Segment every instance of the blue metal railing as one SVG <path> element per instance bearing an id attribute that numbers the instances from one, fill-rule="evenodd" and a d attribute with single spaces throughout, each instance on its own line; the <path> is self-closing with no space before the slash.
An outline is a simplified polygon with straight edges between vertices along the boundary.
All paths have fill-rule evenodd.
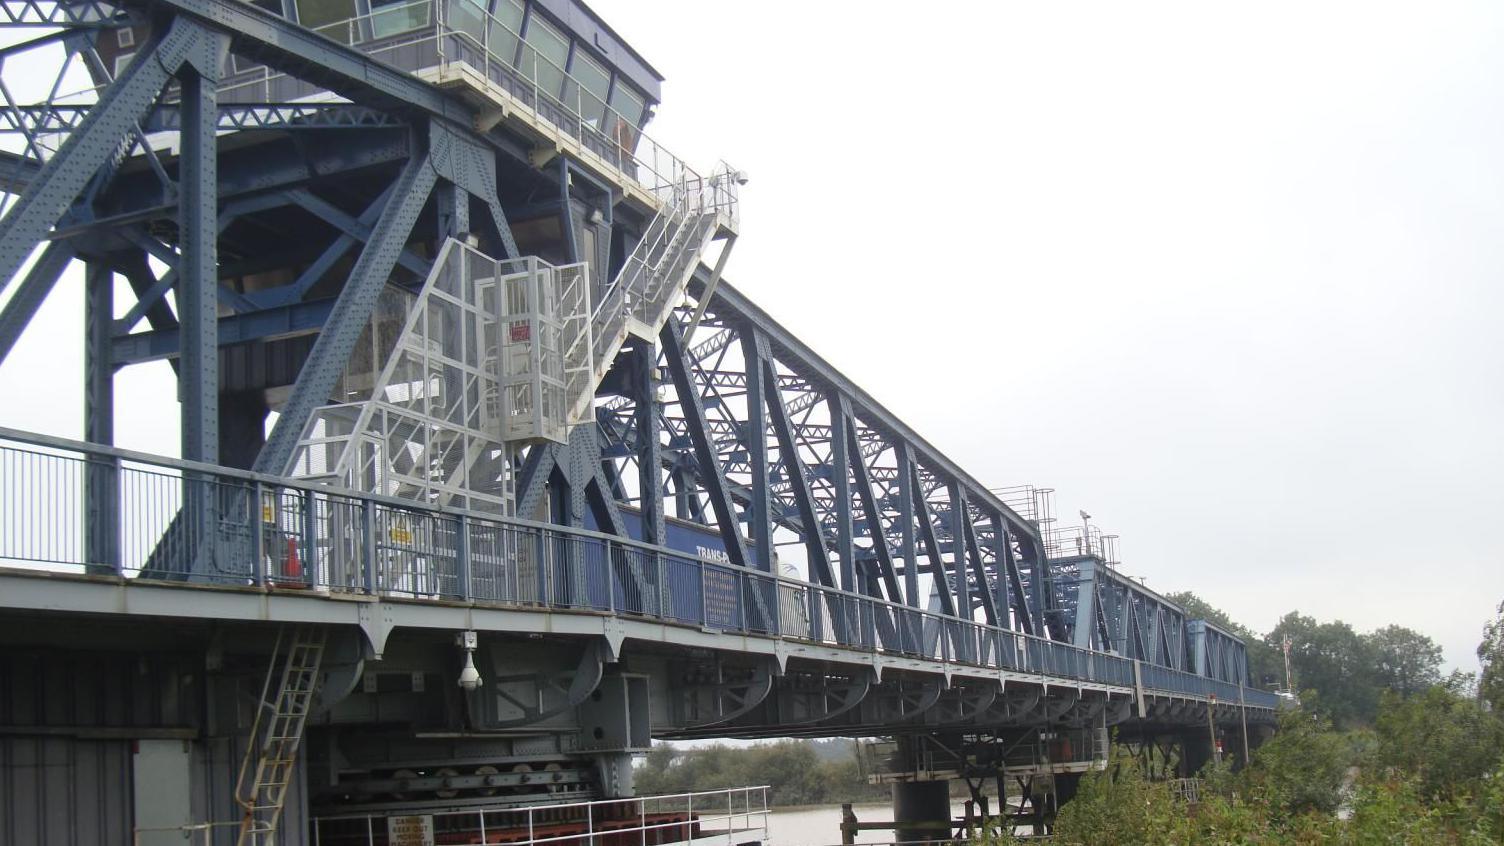
<path id="1" fill-rule="evenodd" d="M 1135 685 L 1134 661 L 1004 629 L 590 531 L 442 508 L 0 428 L 0 565 L 81 571 L 144 580 L 290 588 L 416 600 L 441 600 L 558 611 L 586 611 L 652 619 L 718 631 L 818 643 L 849 649 L 1124 687 Z M 1148 689 L 1274 708 L 1273 694 L 1143 663 L 1141 682 Z"/>

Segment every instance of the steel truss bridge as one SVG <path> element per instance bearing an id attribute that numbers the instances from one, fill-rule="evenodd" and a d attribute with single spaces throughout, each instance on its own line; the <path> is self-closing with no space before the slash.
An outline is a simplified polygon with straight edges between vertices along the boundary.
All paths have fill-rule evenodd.
<path id="1" fill-rule="evenodd" d="M 1242 642 L 1120 574 L 1101 535 L 1057 530 L 1039 491 L 993 492 L 873 400 L 721 277 L 738 230 L 736 170 L 699 174 L 641 132 L 658 98 L 658 74 L 584 5 L 566 0 L 427 0 L 389 5 L 230 0 L 0 1 L 1 187 L 7 194 L 0 226 L 0 363 L 71 265 L 82 265 L 85 288 L 84 440 L 0 428 L 0 690 L 0 843 L 179 843 L 186 825 L 215 843 L 338 842 L 348 820 L 632 796 L 630 760 L 655 738 L 841 736 L 896 739 L 885 777 L 905 783 L 904 807 L 932 803 L 945 778 L 1018 777 L 1026 795 L 1068 798 L 1070 778 L 1101 762 L 1109 728 L 1131 743 L 1176 746 L 1187 768 L 1212 755 L 1213 736 L 1244 752 L 1273 722 L 1275 697 L 1249 686 Z M 182 458 L 145 455 L 114 447 L 115 372 L 168 361 L 178 387 Z"/>

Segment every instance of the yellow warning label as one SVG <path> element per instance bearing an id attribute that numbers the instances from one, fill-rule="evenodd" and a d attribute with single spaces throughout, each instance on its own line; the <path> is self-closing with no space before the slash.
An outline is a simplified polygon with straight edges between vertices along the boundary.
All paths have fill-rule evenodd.
<path id="1" fill-rule="evenodd" d="M 403 525 L 393 525 L 389 531 L 389 535 L 392 542 L 402 544 L 410 544 L 413 539 L 413 533 Z"/>

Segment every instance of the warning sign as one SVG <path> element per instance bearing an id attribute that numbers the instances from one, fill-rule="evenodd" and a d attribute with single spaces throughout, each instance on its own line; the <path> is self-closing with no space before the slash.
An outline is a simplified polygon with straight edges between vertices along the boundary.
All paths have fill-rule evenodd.
<path id="1" fill-rule="evenodd" d="M 435 846 L 435 841 L 432 815 L 412 815 L 408 816 L 392 816 L 387 818 L 387 843 L 391 846 Z"/>

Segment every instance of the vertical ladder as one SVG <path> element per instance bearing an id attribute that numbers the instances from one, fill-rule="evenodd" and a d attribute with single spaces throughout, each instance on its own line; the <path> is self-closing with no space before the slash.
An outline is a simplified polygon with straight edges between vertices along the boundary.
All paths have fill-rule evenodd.
<path id="1" fill-rule="evenodd" d="M 285 654 L 282 649 L 286 631 L 279 631 L 269 663 L 247 748 L 237 781 L 236 798 L 243 811 L 237 846 L 273 846 L 290 783 L 293 778 L 305 724 L 317 686 L 327 633 L 320 629 L 298 628 L 293 630 Z M 273 680 L 279 676 L 274 698 L 268 698 Z M 248 784 L 246 778 L 255 758 L 253 779 Z"/>

